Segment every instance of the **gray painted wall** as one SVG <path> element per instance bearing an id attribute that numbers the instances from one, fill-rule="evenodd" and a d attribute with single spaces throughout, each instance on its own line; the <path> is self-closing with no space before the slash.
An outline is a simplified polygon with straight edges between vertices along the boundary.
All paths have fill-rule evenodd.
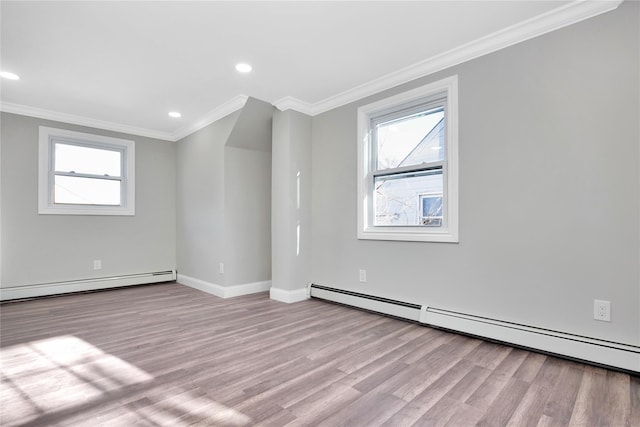
<path id="1" fill-rule="evenodd" d="M 639 36 L 639 3 L 624 2 L 617 10 L 483 57 L 314 117 L 312 133 L 312 279 L 315 283 L 578 334 L 640 345 L 640 225 Z M 460 244 L 356 240 L 356 111 L 359 106 L 454 74 L 459 75 L 460 153 Z M 593 299 L 612 301 L 612 323 L 593 321 Z M 367 283 L 358 283 L 358 269 L 367 269 Z"/>
<path id="2" fill-rule="evenodd" d="M 271 152 L 225 147 L 225 225 L 224 229 L 225 251 L 225 285 L 234 285 L 271 280 L 271 187 L 270 183 L 271 169 Z"/>
<path id="3" fill-rule="evenodd" d="M 219 274 L 218 265 L 224 260 L 223 235 L 224 201 L 224 146 L 240 112 L 237 111 L 182 139 L 177 143 L 177 267 L 179 273 L 208 282 L 222 285 L 224 277 Z"/>
<path id="4" fill-rule="evenodd" d="M 250 98 L 242 109 L 219 120 L 177 142 L 177 180 L 178 184 L 177 209 L 177 261 L 179 273 L 211 284 L 227 286 L 271 280 L 271 191 L 270 187 L 271 167 L 271 119 L 274 108 L 269 104 Z M 224 274 L 219 273 L 219 264 L 224 262 Z"/>
<path id="5" fill-rule="evenodd" d="M 311 257 L 311 129 L 312 117 L 290 110 L 282 112 L 278 111 L 273 116 L 273 162 L 272 185 L 273 189 L 272 232 L 273 237 L 272 244 L 273 272 L 272 287 L 290 291 L 305 287 L 310 279 Z"/>
<path id="6" fill-rule="evenodd" d="M 1 287 L 10 287 L 168 270 L 175 268 L 176 247 L 175 214 L 176 175 L 175 170 L 175 143 L 5 113 L 1 113 L 1 188 L 2 270 Z M 136 153 L 136 216 L 122 216 L 38 215 L 38 138 L 40 125 L 58 128 L 134 140 Z M 93 259 L 102 259 L 102 270 L 93 270 Z"/>

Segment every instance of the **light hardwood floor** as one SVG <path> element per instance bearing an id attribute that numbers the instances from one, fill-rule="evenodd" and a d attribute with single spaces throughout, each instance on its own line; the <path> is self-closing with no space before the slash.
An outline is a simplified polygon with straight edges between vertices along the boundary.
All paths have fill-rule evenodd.
<path id="1" fill-rule="evenodd" d="M 224 300 L 177 284 L 162 284 L 4 304 L 0 308 L 2 383 L 0 424 L 4 426 L 171 426 L 261 425 L 280 426 L 410 426 L 640 426 L 640 378 L 454 334 L 317 300 L 287 305 L 273 301 L 264 293 Z"/>

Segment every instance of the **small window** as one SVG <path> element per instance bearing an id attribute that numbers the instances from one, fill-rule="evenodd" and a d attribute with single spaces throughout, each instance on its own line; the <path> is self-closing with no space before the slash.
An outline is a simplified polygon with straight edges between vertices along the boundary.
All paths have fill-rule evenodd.
<path id="1" fill-rule="evenodd" d="M 359 138 L 358 161 L 359 188 L 358 213 L 358 237 L 362 239 L 403 240 L 457 242 L 457 77 L 453 77 L 359 108 L 358 113 Z"/>
<path id="2" fill-rule="evenodd" d="M 134 178 L 134 142 L 132 141 L 46 127 L 40 127 L 39 153 L 40 157 L 39 214 L 123 215 L 135 215 L 134 198 L 135 183 Z"/>

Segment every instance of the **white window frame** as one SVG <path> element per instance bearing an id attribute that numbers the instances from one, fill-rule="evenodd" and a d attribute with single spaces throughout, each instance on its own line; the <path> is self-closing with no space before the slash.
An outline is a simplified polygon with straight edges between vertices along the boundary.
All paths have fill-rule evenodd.
<path id="1" fill-rule="evenodd" d="M 39 126 L 39 174 L 38 197 L 38 214 L 67 215 L 116 215 L 131 216 L 135 215 L 135 145 L 134 141 L 55 128 Z M 119 179 L 121 183 L 121 204 L 116 206 L 75 204 L 54 204 L 54 180 L 55 176 L 54 163 L 54 143 L 63 143 L 85 147 L 122 152 L 122 175 Z"/>
<path id="2" fill-rule="evenodd" d="M 357 206 L 358 239 L 409 241 L 438 242 L 459 242 L 458 228 L 458 78 L 456 75 L 426 85 L 358 108 L 358 138 L 357 171 L 358 175 L 357 186 L 358 201 Z M 445 141 L 443 167 L 443 223 L 442 227 L 414 226 L 375 226 L 373 208 L 375 143 L 372 139 L 372 124 L 378 117 L 391 114 L 395 111 L 401 111 L 407 108 L 437 98 L 444 98 L 445 114 Z"/>

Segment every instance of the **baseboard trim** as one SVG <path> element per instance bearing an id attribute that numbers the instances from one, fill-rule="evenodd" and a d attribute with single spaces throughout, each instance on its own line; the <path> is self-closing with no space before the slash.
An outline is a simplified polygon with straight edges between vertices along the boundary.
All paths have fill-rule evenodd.
<path id="1" fill-rule="evenodd" d="M 566 356 L 572 359 L 590 362 L 601 365 L 618 368 L 640 374 L 640 347 L 631 345 L 555 331 L 547 330 L 532 326 L 515 324 L 432 308 L 425 307 L 422 311 L 420 322 L 430 325 L 512 344 L 553 354 Z"/>
<path id="2" fill-rule="evenodd" d="M 30 298 L 77 292 L 89 291 L 137 285 L 174 281 L 176 277 L 175 269 L 158 272 L 105 277 L 39 284 L 0 288 L 0 300 L 5 301 L 17 299 Z"/>
<path id="3" fill-rule="evenodd" d="M 255 282 L 243 284 L 235 285 L 226 288 L 225 298 L 227 298 L 244 295 L 262 292 L 266 292 L 270 290 L 271 286 L 271 281 L 261 281 L 259 282 Z"/>
<path id="4" fill-rule="evenodd" d="M 270 299 L 286 303 L 293 303 L 303 301 L 309 299 L 308 288 L 297 289 L 293 290 L 286 290 L 278 288 L 271 287 L 270 292 Z"/>
<path id="5" fill-rule="evenodd" d="M 636 374 L 640 373 L 640 346 L 589 337 L 494 319 L 421 305 L 319 285 L 313 284 L 310 287 L 310 297 L 323 299 L 397 317 L 440 328 L 540 351 L 585 362 L 618 369 Z"/>
<path id="6" fill-rule="evenodd" d="M 224 286 L 212 283 L 206 281 L 181 274 L 177 274 L 177 282 L 180 284 L 191 287 L 222 298 L 228 298 L 255 293 L 264 292 L 268 291 L 271 286 L 271 281 L 265 281 L 255 282 L 230 286 Z"/>

